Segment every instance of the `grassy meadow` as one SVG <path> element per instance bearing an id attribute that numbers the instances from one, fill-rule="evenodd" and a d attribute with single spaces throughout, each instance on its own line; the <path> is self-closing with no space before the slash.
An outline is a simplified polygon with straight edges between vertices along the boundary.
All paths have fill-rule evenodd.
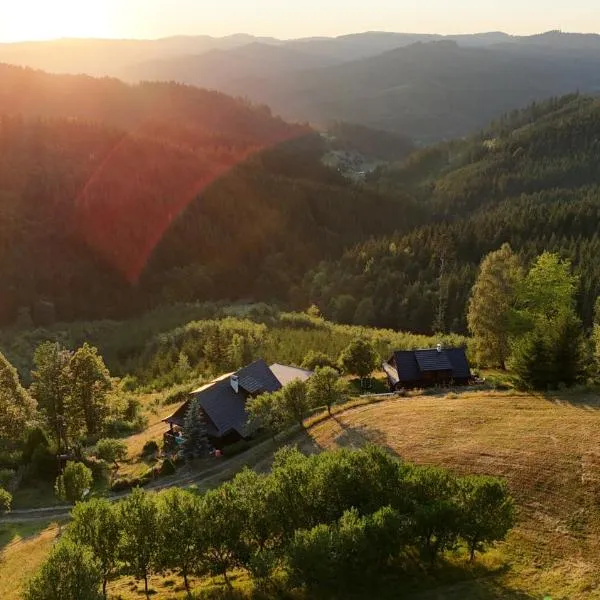
<path id="1" fill-rule="evenodd" d="M 344 446 L 359 446 L 369 441 L 382 445 L 403 459 L 415 463 L 445 466 L 461 474 L 473 473 L 495 475 L 506 479 L 517 504 L 518 516 L 517 525 L 507 540 L 476 561 L 476 565 L 465 569 L 463 557 L 450 557 L 447 566 L 433 579 L 425 573 L 412 592 L 404 597 L 422 600 L 455 600 L 466 598 L 487 600 L 492 598 L 573 600 L 600 597 L 600 590 L 597 586 L 600 563 L 600 453 L 597 442 L 600 429 L 600 396 L 584 391 L 544 396 L 521 393 L 468 391 L 443 395 L 420 395 L 374 402 L 364 399 L 337 409 L 332 419 L 320 414 L 307 421 L 308 431 L 296 435 L 291 441 L 311 452 Z M 20 531 L 14 525 L 0 524 L 0 540 L 3 545 L 0 563 L 0 583 L 12 579 L 16 584 L 0 588 L 0 597 L 11 600 L 19 598 L 19 583 L 34 571 L 56 537 L 56 525 L 47 524 L 36 526 L 25 524 Z M 152 583 L 157 598 L 183 598 L 179 578 L 175 577 L 154 577 Z M 268 468 L 271 445 L 266 443 L 236 458 L 235 465 L 249 464 L 260 469 Z M 111 587 L 112 597 L 130 600 L 139 597 L 138 586 L 127 577 L 114 582 Z M 201 597 L 215 597 L 214 590 L 221 590 L 220 580 L 202 582 L 198 589 Z M 248 580 L 241 575 L 235 582 L 240 592 L 250 589 Z M 377 597 L 399 597 L 383 590 Z M 131 439 L 132 448 L 138 446 L 141 440 Z"/>

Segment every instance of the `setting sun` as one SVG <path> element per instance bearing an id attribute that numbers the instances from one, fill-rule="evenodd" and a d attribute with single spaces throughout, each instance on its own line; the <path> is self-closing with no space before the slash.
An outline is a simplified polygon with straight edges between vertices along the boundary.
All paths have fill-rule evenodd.
<path id="1" fill-rule="evenodd" d="M 83 2 L 79 0 L 55 0 L 51 2 L 44 0 L 21 0 L 20 2 L 4 7 L 2 11 L 2 22 L 0 22 L 0 39 L 9 41 L 54 39 L 68 37 L 103 37 L 110 36 L 111 32 L 108 3 L 100 2 Z"/>

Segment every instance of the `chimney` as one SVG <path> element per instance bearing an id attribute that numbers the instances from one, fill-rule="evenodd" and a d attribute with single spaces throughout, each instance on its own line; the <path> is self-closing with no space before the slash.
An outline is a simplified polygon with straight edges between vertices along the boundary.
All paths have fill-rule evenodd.
<path id="1" fill-rule="evenodd" d="M 442 352 L 442 345 L 443 344 L 439 343 L 437 345 L 437 352 L 440 353 Z"/>
<path id="2" fill-rule="evenodd" d="M 239 392 L 239 378 L 237 374 L 233 374 L 235 375 L 231 375 L 230 381 L 232 389 L 233 389 L 236 394 Z"/>

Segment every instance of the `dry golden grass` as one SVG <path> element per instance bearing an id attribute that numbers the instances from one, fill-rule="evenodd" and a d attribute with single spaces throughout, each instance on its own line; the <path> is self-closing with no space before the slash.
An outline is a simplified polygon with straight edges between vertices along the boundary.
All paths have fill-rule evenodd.
<path id="1" fill-rule="evenodd" d="M 448 467 L 459 473 L 489 474 L 505 478 L 518 504 L 518 525 L 501 551 L 514 565 L 501 579 L 505 589 L 532 595 L 523 597 L 581 598 L 600 597 L 598 574 L 600 564 L 600 398 L 592 396 L 547 397 L 489 392 L 460 394 L 456 397 L 424 397 L 388 400 L 377 404 L 358 407 L 315 425 L 310 431 L 311 443 L 323 449 L 339 446 L 358 446 L 369 441 L 385 446 L 407 461 Z M 447 595 L 422 595 L 423 598 L 469 597 L 463 591 L 453 594 Z"/>
<path id="2" fill-rule="evenodd" d="M 21 525 L 17 524 L 0 526 L 0 535 L 3 543 L 0 549 L 0 599 L 5 600 L 19 600 L 25 584 L 36 571 L 46 557 L 59 534 L 59 527 L 57 523 L 33 524 Z"/>

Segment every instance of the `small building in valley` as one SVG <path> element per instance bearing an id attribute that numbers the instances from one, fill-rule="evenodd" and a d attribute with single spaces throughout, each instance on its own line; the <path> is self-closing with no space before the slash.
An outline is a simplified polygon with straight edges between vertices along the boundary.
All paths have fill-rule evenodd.
<path id="1" fill-rule="evenodd" d="M 397 390 L 409 388 L 429 387 L 439 385 L 466 385 L 473 379 L 464 348 L 443 348 L 439 344 L 437 348 L 406 351 L 397 351 L 383 366 L 391 390 Z"/>
<path id="2" fill-rule="evenodd" d="M 277 391 L 295 379 L 307 380 L 313 372 L 284 365 L 276 364 L 269 367 L 264 360 L 258 360 L 236 372 L 228 373 L 217 378 L 191 393 L 191 397 L 164 421 L 170 425 L 170 430 L 165 435 L 166 442 L 184 427 L 186 415 L 191 401 L 196 398 L 204 414 L 209 440 L 216 449 L 251 437 L 254 431 L 249 425 L 246 403 L 249 399 L 264 393 Z"/>

